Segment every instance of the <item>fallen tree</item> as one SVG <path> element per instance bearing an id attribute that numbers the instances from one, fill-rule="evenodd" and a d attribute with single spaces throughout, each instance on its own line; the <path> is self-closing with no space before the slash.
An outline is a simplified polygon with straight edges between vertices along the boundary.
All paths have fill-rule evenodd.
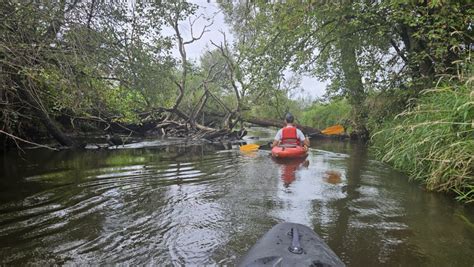
<path id="1" fill-rule="evenodd" d="M 307 136 L 311 138 L 324 138 L 339 139 L 343 139 L 350 138 L 350 136 L 344 133 L 345 134 L 330 135 L 324 134 L 318 129 L 311 127 L 299 124 L 296 124 L 296 127 L 300 129 Z M 265 127 L 275 127 L 280 128 L 284 126 L 283 122 L 278 120 L 265 118 L 264 119 L 260 119 L 253 117 L 247 117 L 243 120 L 246 122 Z"/>
<path id="2" fill-rule="evenodd" d="M 283 121 L 273 119 L 269 119 L 265 118 L 264 119 L 260 119 L 253 117 L 248 117 L 244 118 L 244 121 L 250 123 L 265 127 L 276 127 L 280 128 L 284 126 L 284 125 Z M 321 134 L 321 130 L 311 127 L 298 124 L 296 124 L 296 127 L 300 129 L 305 135 L 320 134 Z"/>

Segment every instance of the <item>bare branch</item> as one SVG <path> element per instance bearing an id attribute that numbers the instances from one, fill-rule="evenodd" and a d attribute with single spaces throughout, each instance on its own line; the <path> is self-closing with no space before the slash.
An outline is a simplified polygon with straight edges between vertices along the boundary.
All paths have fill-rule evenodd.
<path id="1" fill-rule="evenodd" d="M 235 64 L 228 54 L 228 48 L 226 44 L 222 44 L 218 45 L 211 40 L 211 44 L 212 44 L 217 48 L 220 50 L 221 54 L 224 58 L 231 74 L 231 84 L 234 90 L 237 99 L 238 105 L 238 109 L 240 108 L 241 100 L 241 95 L 239 91 L 238 87 L 234 80 L 236 80 L 240 83 L 243 88 L 245 86 L 244 85 L 243 81 L 236 76 L 235 72 Z M 225 39 L 225 33 L 224 35 L 224 41 Z"/>
<path id="2" fill-rule="evenodd" d="M 213 20 L 208 24 L 204 25 L 204 27 L 199 35 L 200 36 L 194 37 L 193 31 L 194 25 L 198 19 L 202 17 L 202 14 L 198 16 L 193 20 L 191 22 L 191 18 L 189 18 L 189 23 L 191 30 L 191 40 L 187 41 L 183 43 L 185 45 L 193 43 L 196 41 L 200 40 L 204 34 L 204 33 L 209 32 L 208 28 L 212 26 L 214 24 L 214 20 Z"/>
<path id="3" fill-rule="evenodd" d="M 11 138 L 15 140 L 16 140 L 33 145 L 37 146 L 38 147 L 46 148 L 50 150 L 56 151 L 60 151 L 58 149 L 44 145 L 43 145 L 26 140 L 11 134 L 6 132 L 2 130 L 0 130 L 0 133 L 6 135 Z"/>
<path id="4" fill-rule="evenodd" d="M 408 62 L 408 58 L 405 55 L 400 49 L 396 43 L 393 39 L 390 39 L 390 42 L 392 46 L 396 51 L 399 56 L 406 62 Z"/>
<path id="5" fill-rule="evenodd" d="M 196 105 L 196 107 L 191 111 L 191 115 L 190 118 L 191 124 L 195 125 L 195 119 L 199 114 L 203 108 L 206 103 L 208 96 L 209 90 L 207 86 L 207 83 L 214 80 L 217 75 L 218 74 L 222 72 L 222 70 L 219 71 L 214 73 L 214 74 L 211 79 L 210 76 L 213 70 L 217 64 L 219 62 L 215 62 L 208 70 L 207 76 L 206 77 L 201 83 L 199 86 L 195 88 L 195 90 L 200 89 L 198 88 L 204 87 L 204 92 L 200 99 Z"/>

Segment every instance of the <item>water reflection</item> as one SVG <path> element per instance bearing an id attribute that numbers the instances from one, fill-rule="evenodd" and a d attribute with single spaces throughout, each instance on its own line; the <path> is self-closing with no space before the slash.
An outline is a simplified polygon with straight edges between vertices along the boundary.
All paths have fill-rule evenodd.
<path id="1" fill-rule="evenodd" d="M 226 145 L 166 144 L 160 139 L 160 145 L 130 149 L 93 150 L 78 152 L 66 151 L 60 152 L 34 151 L 21 157 L 13 154 L 3 158 L 0 173 L 0 265 L 56 264 L 99 265 L 121 264 L 134 265 L 233 265 L 262 234 L 278 222 L 289 221 L 306 224 L 314 229 L 349 266 L 400 265 L 443 265 L 470 266 L 473 262 L 474 233 L 467 222 L 474 220 L 474 211 L 439 195 L 423 192 L 415 185 L 407 183 L 406 177 L 378 162 L 370 160 L 364 147 L 342 142 L 316 142 L 306 160 L 282 164 L 271 159 L 269 151 L 261 150 L 246 154 Z"/>
<path id="2" fill-rule="evenodd" d="M 328 170 L 326 171 L 325 172 L 324 181 L 328 183 L 336 185 L 342 182 L 341 173 L 337 171 L 333 170 Z"/>
<path id="3" fill-rule="evenodd" d="M 309 164 L 309 160 L 305 158 L 285 159 L 279 159 L 271 158 L 280 166 L 281 174 L 281 179 L 283 182 L 283 187 L 288 188 L 292 182 L 296 179 L 296 171 L 301 168 L 303 167 L 308 168 Z"/>

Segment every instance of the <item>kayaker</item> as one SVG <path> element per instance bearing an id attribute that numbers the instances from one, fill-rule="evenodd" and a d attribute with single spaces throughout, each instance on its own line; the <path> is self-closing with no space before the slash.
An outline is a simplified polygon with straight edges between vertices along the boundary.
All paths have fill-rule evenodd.
<path id="1" fill-rule="evenodd" d="M 285 120 L 286 126 L 279 130 L 276 135 L 272 144 L 272 148 L 281 144 L 292 145 L 298 145 L 303 146 L 306 151 L 307 151 L 310 144 L 309 139 L 305 137 L 301 130 L 297 129 L 293 124 L 295 119 L 291 113 L 286 113 Z"/>

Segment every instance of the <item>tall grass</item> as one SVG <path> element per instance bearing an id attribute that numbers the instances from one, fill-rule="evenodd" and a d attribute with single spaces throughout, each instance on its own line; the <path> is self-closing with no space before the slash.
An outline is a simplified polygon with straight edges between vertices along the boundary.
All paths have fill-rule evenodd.
<path id="1" fill-rule="evenodd" d="M 372 136 L 373 148 L 380 159 L 409 174 L 412 179 L 419 181 L 426 185 L 427 189 L 435 191 L 454 192 L 459 200 L 466 203 L 474 203 L 474 92 L 472 88 L 472 77 L 466 82 L 449 82 L 434 89 L 423 91 L 421 97 L 417 100 L 417 104 L 398 115 L 392 120 L 384 122 L 381 129 Z"/>

